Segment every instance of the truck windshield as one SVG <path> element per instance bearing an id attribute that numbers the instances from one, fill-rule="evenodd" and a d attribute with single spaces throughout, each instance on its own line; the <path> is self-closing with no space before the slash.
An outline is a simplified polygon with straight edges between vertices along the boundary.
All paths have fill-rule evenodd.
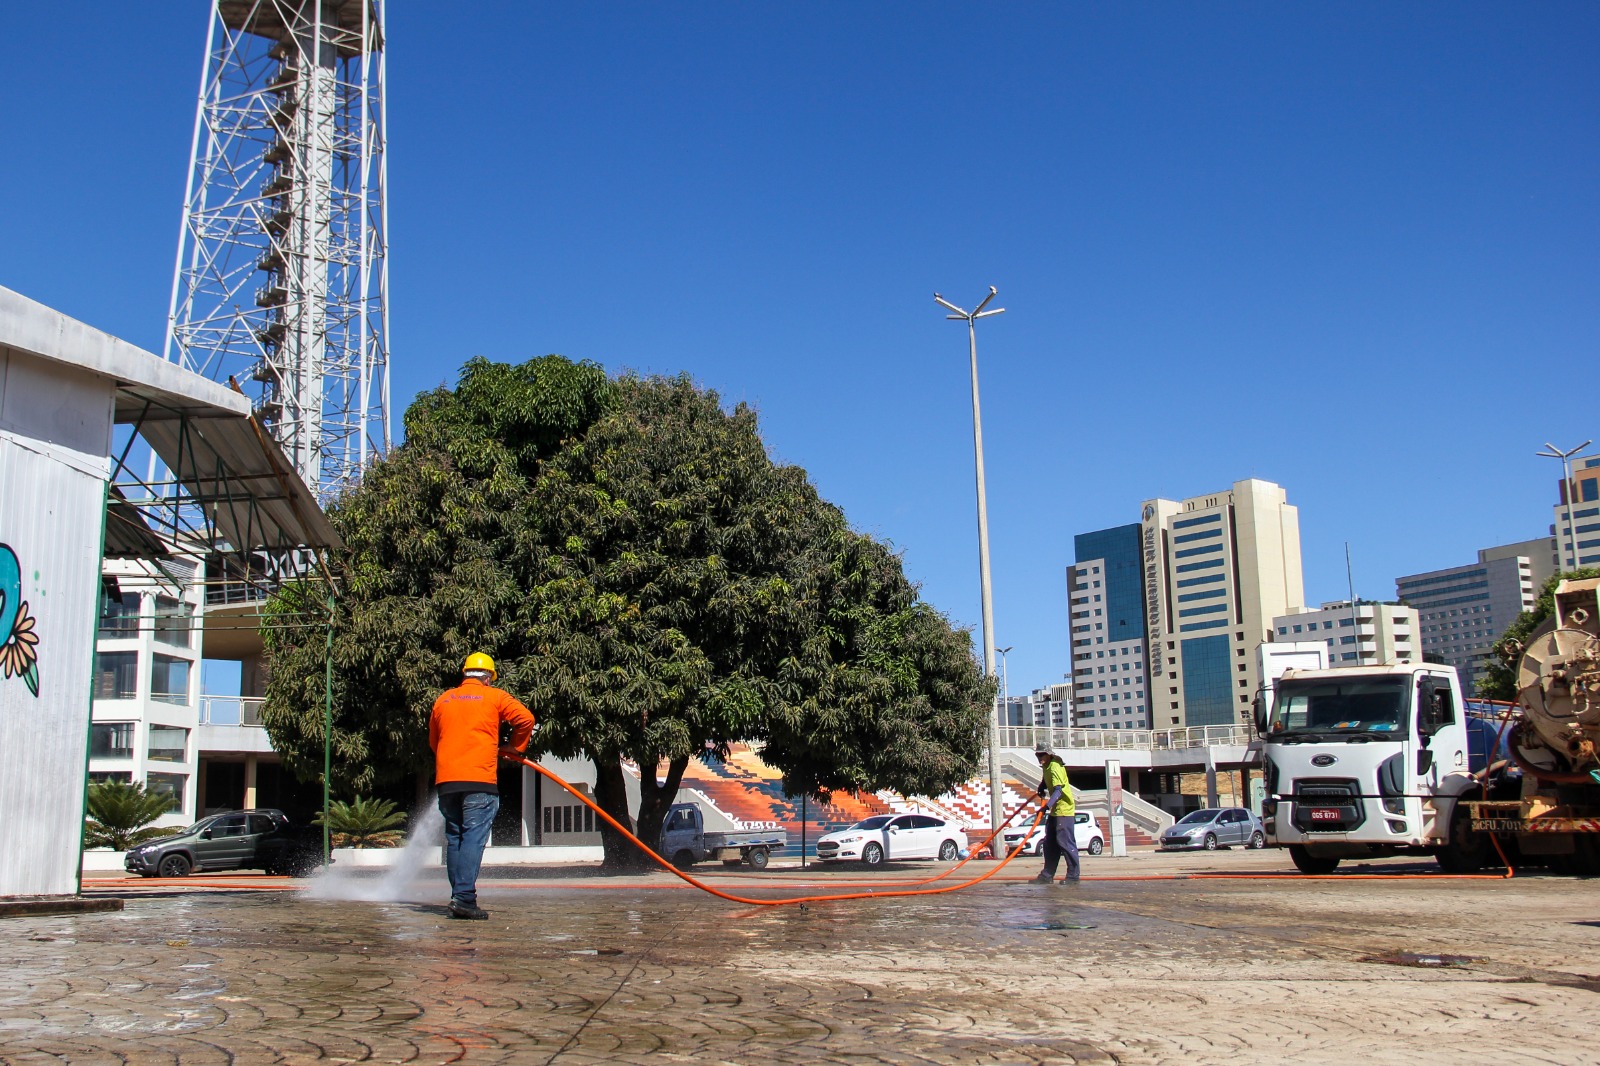
<path id="1" fill-rule="evenodd" d="M 1410 687 L 1409 675 L 1352 679 L 1285 680 L 1279 685 L 1268 732 L 1270 737 L 1312 734 L 1394 734 L 1397 740 L 1404 733 Z"/>

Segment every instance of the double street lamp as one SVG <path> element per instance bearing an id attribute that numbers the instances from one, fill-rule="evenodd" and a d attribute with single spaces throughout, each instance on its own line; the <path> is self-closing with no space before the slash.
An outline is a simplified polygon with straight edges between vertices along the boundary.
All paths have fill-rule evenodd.
<path id="1" fill-rule="evenodd" d="M 1003 313 L 1004 308 L 987 308 L 997 294 L 996 287 L 990 286 L 988 295 L 969 313 L 935 293 L 935 301 L 948 310 L 947 319 L 964 321 L 968 324 L 974 437 L 981 593 L 982 634 L 984 653 L 984 673 L 991 679 L 995 678 L 995 648 L 992 624 L 992 602 L 983 451 L 975 334 L 975 322 L 979 319 Z M 997 688 L 989 723 L 988 765 L 991 794 L 991 829 L 997 833 L 1003 821 L 1003 798 L 999 764 L 999 730 L 1000 696 Z"/>
<path id="2" fill-rule="evenodd" d="M 1577 566 L 1576 533 L 1573 524 L 1572 500 L 1573 486 L 1570 474 L 1570 458 L 1591 444 L 1593 440 L 1587 440 L 1581 444 L 1564 452 L 1548 442 L 1544 445 L 1547 450 L 1534 453 L 1538 456 L 1555 458 L 1561 461 L 1563 472 L 1562 494 L 1566 507 L 1566 527 L 1563 535 L 1558 537 L 1558 569 L 1575 570 Z M 1563 566 L 1560 561 L 1566 557 L 1562 550 L 1563 543 L 1571 547 L 1571 559 Z"/>

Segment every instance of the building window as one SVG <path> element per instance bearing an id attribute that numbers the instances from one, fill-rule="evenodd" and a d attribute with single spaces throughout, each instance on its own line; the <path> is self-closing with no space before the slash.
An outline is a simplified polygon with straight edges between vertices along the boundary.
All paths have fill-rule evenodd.
<path id="1" fill-rule="evenodd" d="M 153 660 L 150 698 L 154 701 L 182 705 L 188 704 L 189 678 L 191 663 L 187 660 L 155 654 Z"/>
<path id="2" fill-rule="evenodd" d="M 137 678 L 138 656 L 136 652 L 96 652 L 94 699 L 133 699 L 137 697 Z"/>
<path id="3" fill-rule="evenodd" d="M 88 775 L 88 780 L 91 785 L 100 783 L 113 782 L 124 784 L 131 784 L 132 776 L 130 771 L 91 771 Z"/>
<path id="4" fill-rule="evenodd" d="M 187 775 L 181 774 L 151 772 L 146 776 L 146 790 L 151 793 L 164 794 L 172 797 L 174 808 L 182 808 Z"/>
<path id="5" fill-rule="evenodd" d="M 95 723 L 91 725 L 90 744 L 90 756 L 97 758 L 132 758 L 134 753 L 134 734 L 135 724 L 131 722 L 117 722 L 115 723 Z"/>
<path id="6" fill-rule="evenodd" d="M 148 758 L 153 761 L 180 762 L 186 761 L 186 748 L 188 729 L 177 727 L 153 725 L 149 728 L 149 735 L 147 751 Z"/>
<path id="7" fill-rule="evenodd" d="M 128 593 L 120 601 L 108 598 L 104 600 L 98 634 L 99 639 L 124 639 L 136 637 L 139 631 L 140 596 Z"/>
<path id="8" fill-rule="evenodd" d="M 186 648 L 191 646 L 192 608 L 186 601 L 159 596 L 155 599 L 155 613 L 153 623 L 154 639 L 165 644 Z"/>

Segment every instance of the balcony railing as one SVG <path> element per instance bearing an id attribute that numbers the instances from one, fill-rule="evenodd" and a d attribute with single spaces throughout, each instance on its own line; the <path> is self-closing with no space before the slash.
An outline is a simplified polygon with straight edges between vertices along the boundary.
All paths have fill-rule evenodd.
<path id="1" fill-rule="evenodd" d="M 1000 730 L 1000 742 L 1003 747 L 1030 748 L 1040 743 L 1063 749 L 1135 749 L 1166 750 L 1221 745 L 1248 745 L 1255 740 L 1254 731 L 1249 727 L 1234 725 L 1210 725 L 1158 730 L 1132 729 L 1103 729 L 1036 727 L 1005 727 Z"/>
<path id="2" fill-rule="evenodd" d="M 201 725 L 238 726 L 262 727 L 261 709 L 265 699 L 257 697 L 202 695 L 200 699 L 199 720 Z"/>

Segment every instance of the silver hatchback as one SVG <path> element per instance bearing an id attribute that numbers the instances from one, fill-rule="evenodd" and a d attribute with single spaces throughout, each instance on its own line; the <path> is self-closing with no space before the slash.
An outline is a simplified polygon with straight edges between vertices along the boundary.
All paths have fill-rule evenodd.
<path id="1" fill-rule="evenodd" d="M 1266 841 L 1263 824 L 1249 809 L 1238 807 L 1201 809 L 1187 814 L 1162 834 L 1159 842 L 1162 850 L 1197 849 L 1211 850 L 1235 846 L 1257 849 L 1264 848 Z"/>

